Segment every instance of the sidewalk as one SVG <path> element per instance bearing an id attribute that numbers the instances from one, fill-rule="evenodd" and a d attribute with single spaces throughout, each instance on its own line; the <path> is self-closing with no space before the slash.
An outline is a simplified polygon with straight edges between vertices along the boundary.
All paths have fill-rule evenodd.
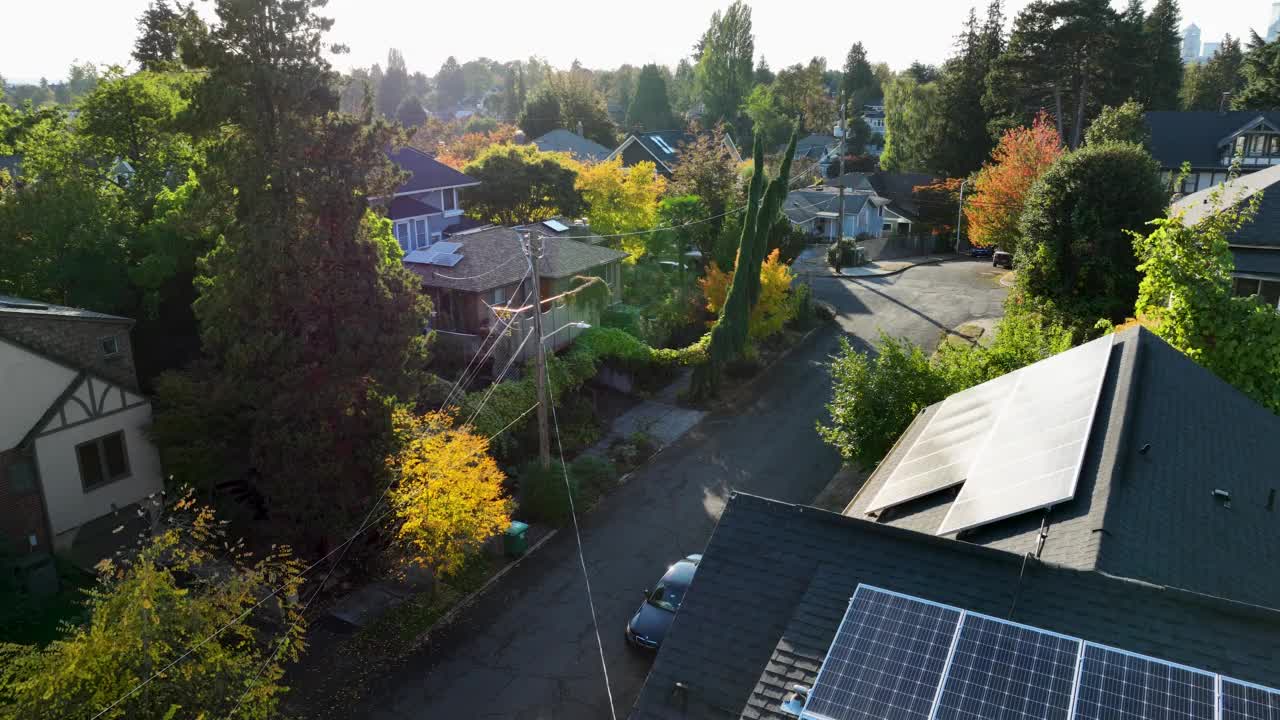
<path id="1" fill-rule="evenodd" d="M 607 434 L 593 446 L 584 451 L 584 455 L 607 457 L 609 448 L 617 440 L 625 440 L 635 433 L 643 432 L 649 435 L 658 449 L 672 444 L 700 422 L 707 413 L 701 410 L 680 407 L 675 404 L 679 393 L 688 388 L 692 370 L 686 369 L 675 381 L 658 393 L 651 399 L 644 400 L 614 420 Z"/>

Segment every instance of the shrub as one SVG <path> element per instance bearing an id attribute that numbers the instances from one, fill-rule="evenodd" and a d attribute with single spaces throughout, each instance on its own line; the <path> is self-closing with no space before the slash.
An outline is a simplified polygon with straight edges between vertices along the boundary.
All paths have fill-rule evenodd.
<path id="1" fill-rule="evenodd" d="M 571 519 L 571 508 L 563 468 L 559 461 L 553 459 L 548 468 L 543 468 L 538 460 L 531 461 L 523 466 L 519 473 L 520 485 L 520 514 L 525 520 L 559 527 L 568 524 Z M 580 499 L 581 488 L 571 473 L 568 484 L 576 507 Z"/>
<path id="2" fill-rule="evenodd" d="M 837 270 L 857 264 L 858 257 L 856 241 L 850 238 L 842 238 L 828 246 L 827 259 L 829 265 Z"/>
<path id="3" fill-rule="evenodd" d="M 619 303 L 605 309 L 601 315 L 600 326 L 607 328 L 613 328 L 621 330 L 638 339 L 643 340 L 645 336 L 643 319 L 639 308 L 633 305 Z"/>
<path id="4" fill-rule="evenodd" d="M 570 463 L 570 476 L 581 490 L 585 502 L 589 503 L 598 498 L 611 488 L 618 476 L 617 467 L 607 459 L 592 455 L 582 455 Z"/>

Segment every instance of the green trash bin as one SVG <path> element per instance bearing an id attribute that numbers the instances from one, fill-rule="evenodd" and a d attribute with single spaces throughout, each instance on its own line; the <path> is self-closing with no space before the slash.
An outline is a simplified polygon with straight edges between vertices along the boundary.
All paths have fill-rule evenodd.
<path id="1" fill-rule="evenodd" d="M 525 523 L 518 521 L 513 521 L 504 534 L 504 550 L 506 555 L 511 558 L 516 558 L 521 556 L 527 552 L 528 548 L 528 544 L 527 531 L 529 526 Z"/>

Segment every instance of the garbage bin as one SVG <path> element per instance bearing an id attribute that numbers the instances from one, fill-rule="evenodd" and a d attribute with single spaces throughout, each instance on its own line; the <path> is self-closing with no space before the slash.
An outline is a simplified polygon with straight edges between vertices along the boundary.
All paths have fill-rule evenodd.
<path id="1" fill-rule="evenodd" d="M 518 521 L 513 521 L 510 526 L 506 531 L 504 537 L 504 550 L 506 555 L 511 558 L 516 558 L 521 556 L 527 552 L 528 548 L 528 541 L 527 536 L 528 524 Z"/>

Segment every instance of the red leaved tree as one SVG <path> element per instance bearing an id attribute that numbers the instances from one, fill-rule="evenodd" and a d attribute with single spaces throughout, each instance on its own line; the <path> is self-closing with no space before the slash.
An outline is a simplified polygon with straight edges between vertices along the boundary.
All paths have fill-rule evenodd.
<path id="1" fill-rule="evenodd" d="M 968 238 L 973 245 L 983 247 L 998 246 L 1014 252 L 1020 238 L 1018 223 L 1026 196 L 1032 185 L 1063 152 L 1061 140 L 1051 115 L 1042 111 L 1029 127 L 1014 128 L 1005 133 L 992 153 L 992 158 L 977 174 L 972 193 L 966 197 L 964 213 L 968 223 Z"/>

